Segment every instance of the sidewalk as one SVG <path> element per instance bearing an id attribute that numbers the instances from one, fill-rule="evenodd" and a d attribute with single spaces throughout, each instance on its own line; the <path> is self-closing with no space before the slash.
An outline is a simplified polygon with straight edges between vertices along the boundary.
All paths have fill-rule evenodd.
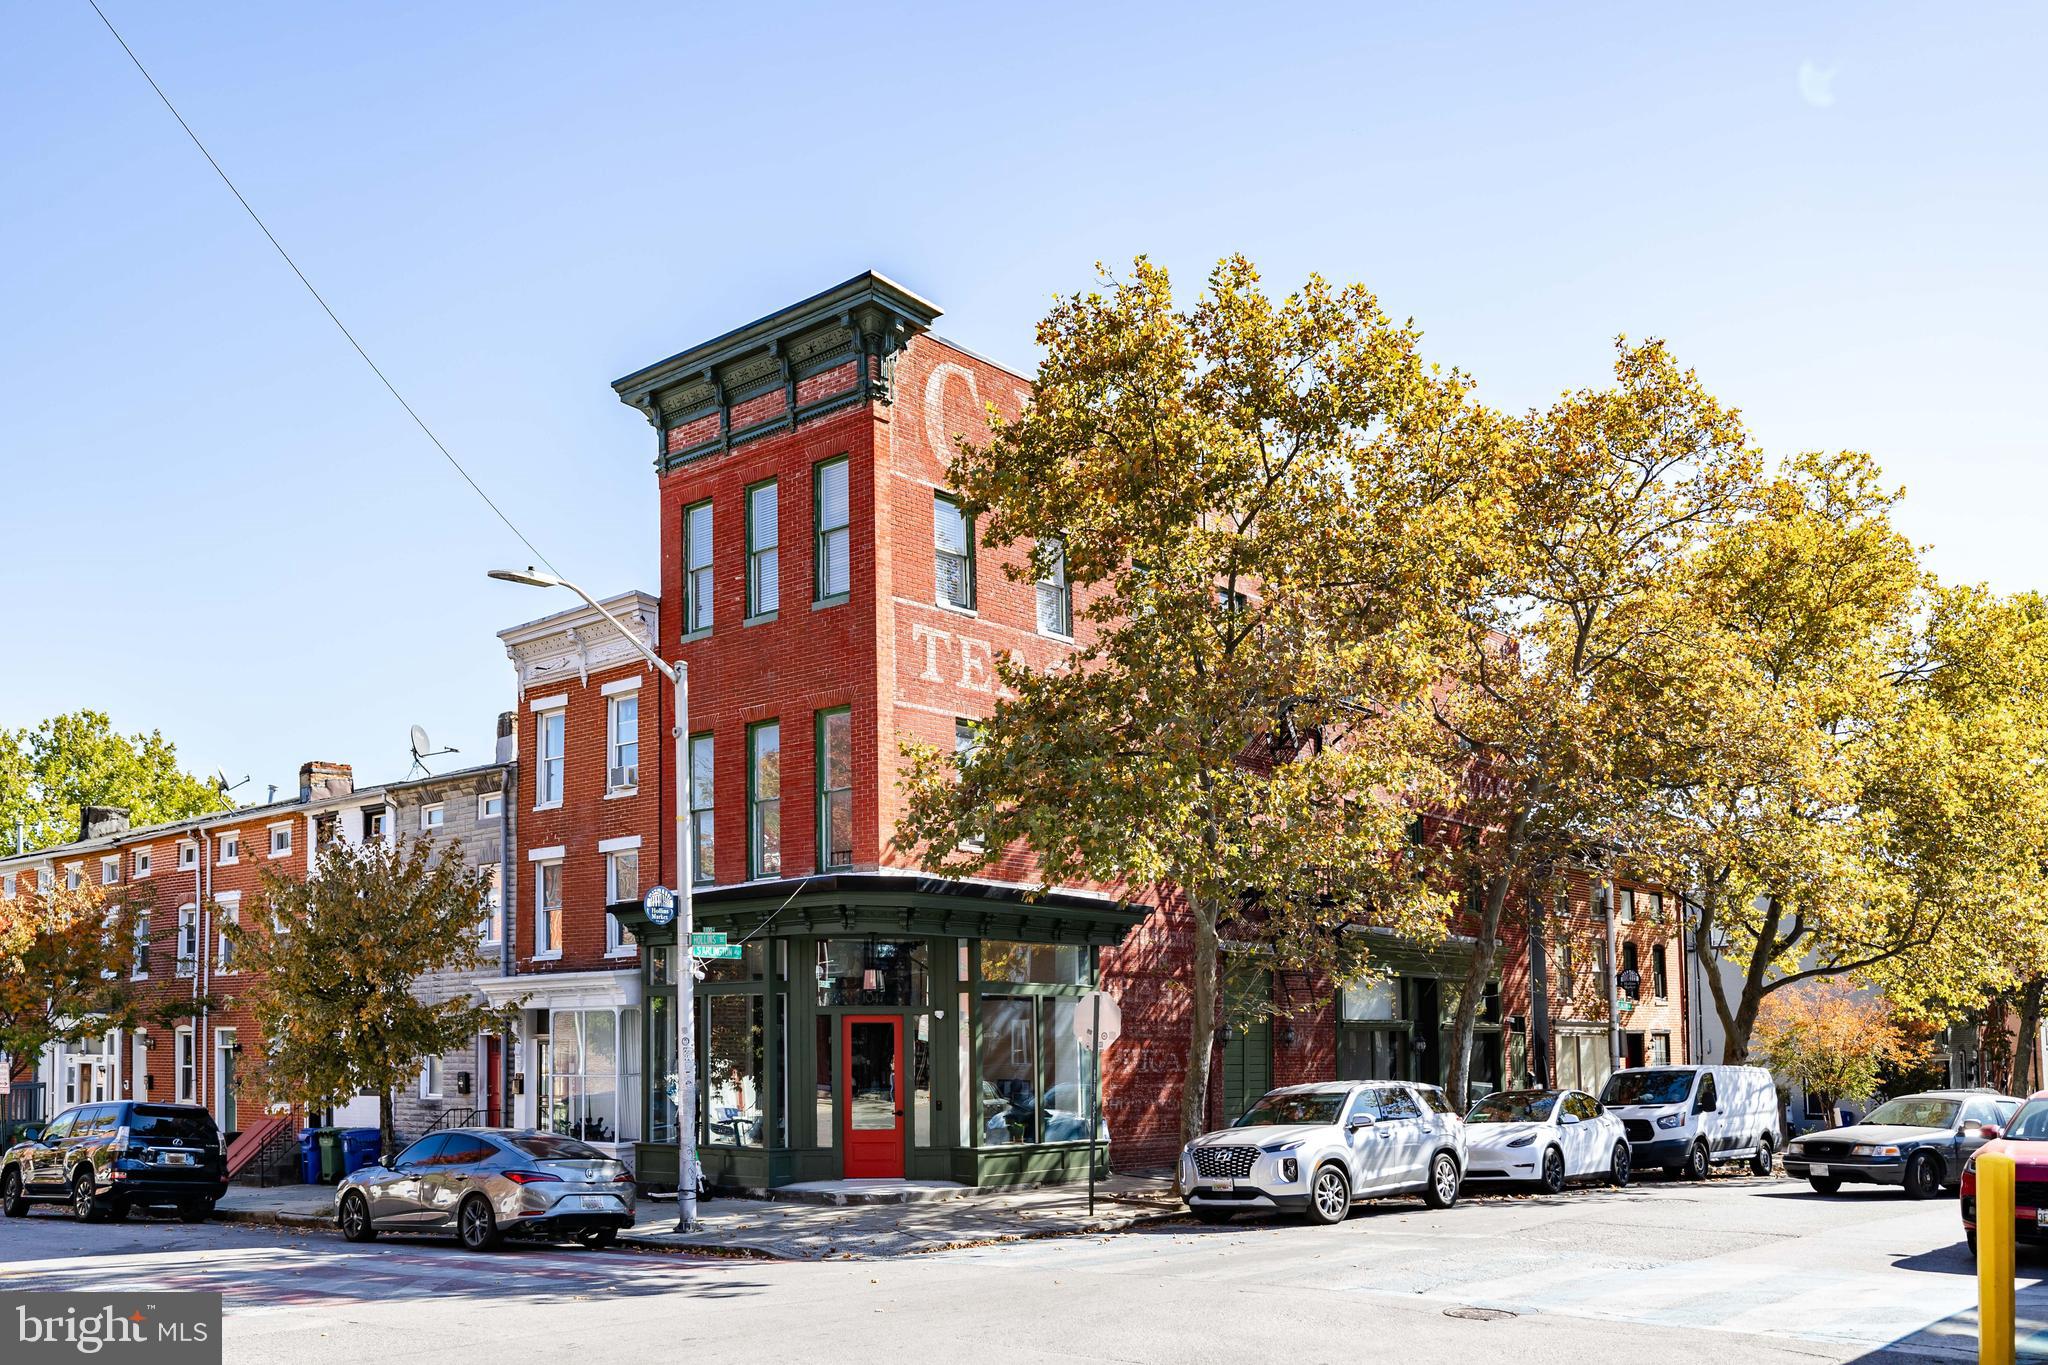
<path id="1" fill-rule="evenodd" d="M 902 1256 L 972 1244 L 1117 1231 L 1176 1216 L 1183 1211 L 1166 1177 L 1119 1176 L 1098 1182 L 1095 1217 L 1088 1217 L 1086 1185 L 986 1191 L 932 1184 L 885 1194 L 860 1188 L 863 1182 L 821 1182 L 795 1199 L 710 1198 L 699 1203 L 700 1229 L 685 1236 L 674 1231 L 676 1208 L 673 1197 L 639 1199 L 637 1224 L 620 1235 L 621 1244 L 664 1249 L 685 1248 L 798 1260 Z M 216 1206 L 216 1219 L 297 1227 L 334 1227 L 333 1187 L 297 1185 L 268 1188 L 232 1187 Z"/>

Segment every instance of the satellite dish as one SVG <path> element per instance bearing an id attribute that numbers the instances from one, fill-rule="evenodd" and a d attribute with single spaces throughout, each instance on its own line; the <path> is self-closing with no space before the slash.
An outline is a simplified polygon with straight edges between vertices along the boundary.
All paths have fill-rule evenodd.
<path id="1" fill-rule="evenodd" d="M 431 777 L 431 772 L 424 760 L 438 755 L 460 752 L 452 746 L 437 750 L 431 749 L 429 737 L 422 726 L 415 724 L 410 727 L 409 736 L 413 768 Z"/>

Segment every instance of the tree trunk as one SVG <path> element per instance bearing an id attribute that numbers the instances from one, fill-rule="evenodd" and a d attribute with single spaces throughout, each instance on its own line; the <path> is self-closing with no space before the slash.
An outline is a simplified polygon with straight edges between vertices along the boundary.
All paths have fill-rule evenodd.
<path id="1" fill-rule="evenodd" d="M 1526 838 L 1528 811 L 1526 806 L 1515 814 L 1507 833 L 1507 849 L 1503 867 L 1487 884 L 1473 951 L 1454 1017 L 1446 1091 L 1455 1112 L 1462 1114 L 1469 1108 L 1467 1096 L 1474 1026 L 1497 955 L 1499 929 L 1509 889 L 1514 880 Z"/>
<path id="2" fill-rule="evenodd" d="M 396 1155 L 395 1128 L 395 1091 L 388 1088 L 380 1094 L 380 1151 L 387 1161 Z"/>
<path id="3" fill-rule="evenodd" d="M 1190 894 L 1189 899 L 1194 926 L 1193 953 L 1191 967 L 1193 993 L 1188 1054 L 1181 1109 L 1181 1136 L 1184 1144 L 1206 1131 L 1208 1094 L 1218 1008 L 1219 976 L 1219 941 L 1216 906 L 1204 897 Z"/>
<path id="4" fill-rule="evenodd" d="M 2019 1030 L 2016 1038 L 2013 1089 L 2010 1093 L 2025 1096 L 2042 1087 L 2039 1071 L 2039 1043 L 2038 1038 L 2043 1002 L 2044 987 L 2048 987 L 2048 981 L 2038 977 L 2027 982 L 2019 994 Z"/>
<path id="5" fill-rule="evenodd" d="M 1731 1018 L 1727 1013 L 1721 994 L 1717 989 L 1717 1005 L 1723 1006 L 1723 1022 L 1727 1029 L 1722 1062 L 1727 1065 L 1741 1065 L 1747 1062 L 1751 1037 L 1762 1000 L 1769 992 L 1766 982 L 1782 917 L 1781 902 L 1775 897 L 1767 897 L 1764 916 L 1759 928 L 1756 946 L 1746 969 L 1738 1002 Z"/>

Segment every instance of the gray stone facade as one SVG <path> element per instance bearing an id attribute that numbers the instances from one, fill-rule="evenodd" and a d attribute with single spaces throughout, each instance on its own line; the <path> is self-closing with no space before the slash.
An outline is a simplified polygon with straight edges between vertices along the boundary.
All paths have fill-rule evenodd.
<path id="1" fill-rule="evenodd" d="M 457 847 L 465 864 L 491 871 L 498 883 L 489 932 L 479 925 L 479 943 L 486 964 L 473 971 L 423 974 L 415 989 L 429 1001 L 478 995 L 478 983 L 510 973 L 506 908 L 517 903 L 516 867 L 508 857 L 514 843 L 513 764 L 501 762 L 386 785 L 394 834 L 400 839 L 430 839 L 452 850 Z M 438 1058 L 438 1065 L 425 1066 L 395 1097 L 394 1124 L 402 1141 L 435 1126 L 508 1122 L 507 1059 L 517 1054 L 514 1041 L 481 1034 Z"/>

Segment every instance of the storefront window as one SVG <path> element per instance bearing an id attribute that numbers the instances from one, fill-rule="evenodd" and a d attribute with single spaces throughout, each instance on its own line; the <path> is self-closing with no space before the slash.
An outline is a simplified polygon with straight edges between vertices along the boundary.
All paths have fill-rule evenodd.
<path id="1" fill-rule="evenodd" d="M 640 1025 L 637 1009 L 554 1010 L 547 1042 L 543 1113 L 550 1131 L 592 1142 L 614 1143 L 634 1139 L 638 1132 L 640 1082 L 637 1035 Z M 635 1038 L 627 1047 L 621 1048 L 621 1032 Z"/>
<path id="2" fill-rule="evenodd" d="M 918 1015 L 915 1020 L 915 1033 L 912 1041 L 911 1080 L 913 1139 L 916 1146 L 922 1148 L 932 1146 L 932 1109 L 931 1020 L 929 1015 Z"/>
<path id="3" fill-rule="evenodd" d="M 652 1073 L 656 1081 L 648 1127 L 647 1141 L 658 1144 L 673 1144 L 677 1141 L 676 1120 L 678 1083 L 675 1061 L 677 1044 L 672 998 L 657 994 L 648 1000 L 649 1027 L 651 1035 Z"/>
<path id="4" fill-rule="evenodd" d="M 1390 977 L 1347 984 L 1342 989 L 1342 1018 L 1346 1021 L 1369 1021 L 1392 1020 L 1400 1018 L 1399 1005 L 1399 979 Z"/>
<path id="5" fill-rule="evenodd" d="M 1037 1098 L 1033 1076 L 1035 1049 L 1034 1024 L 1034 1000 L 1026 998 L 983 997 L 981 1004 L 980 1032 L 980 1102 L 981 1144 L 987 1146 L 1036 1141 Z"/>
<path id="6" fill-rule="evenodd" d="M 835 1016 L 821 1015 L 815 1020 L 815 1142 L 818 1147 L 829 1148 L 835 1144 L 836 1132 L 835 1090 L 833 1060 L 834 1052 Z"/>
<path id="7" fill-rule="evenodd" d="M 927 991 L 926 944 L 921 940 L 882 940 L 869 938 L 819 940 L 817 947 L 816 969 L 819 1005 L 924 1005 Z"/>
<path id="8" fill-rule="evenodd" d="M 980 945 L 981 978 L 986 982 L 1068 985 L 1090 983 L 1091 950 L 1085 946 L 984 940 Z"/>
<path id="9" fill-rule="evenodd" d="M 1073 999 L 1048 999 L 1041 1001 L 1041 1075 L 1043 1087 L 1041 1142 L 1087 1141 L 1088 1135 L 1087 1070 L 1076 1032 L 1075 1012 L 1081 1004 Z"/>
<path id="10" fill-rule="evenodd" d="M 705 998 L 705 1145 L 758 1147 L 763 1145 L 764 1129 L 761 1103 L 764 1074 L 763 1000 L 757 996 L 736 995 Z"/>
<path id="11" fill-rule="evenodd" d="M 741 958 L 709 958 L 701 960 L 704 984 L 734 983 L 765 980 L 767 975 L 767 947 L 765 941 L 757 939 L 743 945 Z"/>

